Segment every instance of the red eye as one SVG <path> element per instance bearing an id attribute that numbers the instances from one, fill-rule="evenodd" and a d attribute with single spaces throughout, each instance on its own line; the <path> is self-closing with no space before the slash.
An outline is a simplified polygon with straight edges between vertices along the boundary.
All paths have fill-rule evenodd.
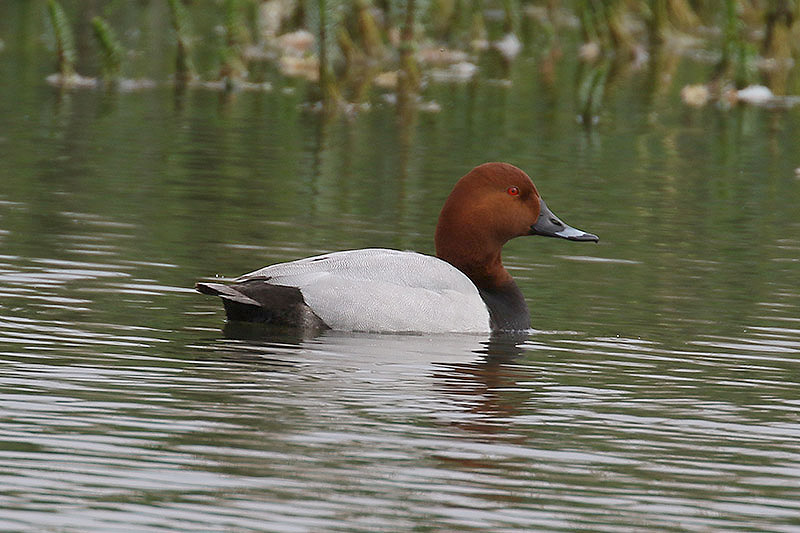
<path id="1" fill-rule="evenodd" d="M 519 191 L 518 187 L 514 186 L 512 186 L 507 189 L 507 193 L 512 196 L 516 196 L 519 195 Z"/>

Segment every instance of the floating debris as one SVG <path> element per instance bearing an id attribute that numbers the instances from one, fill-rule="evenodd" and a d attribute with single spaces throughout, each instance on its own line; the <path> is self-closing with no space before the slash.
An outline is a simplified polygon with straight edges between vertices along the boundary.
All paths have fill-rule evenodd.
<path id="1" fill-rule="evenodd" d="M 711 97 L 711 93 L 707 85 L 703 84 L 696 84 L 694 85 L 687 85 L 683 87 L 680 93 L 682 101 L 687 105 L 694 107 L 703 107 L 708 103 Z"/>
<path id="2" fill-rule="evenodd" d="M 757 59 L 757 65 L 760 70 L 767 72 L 772 72 L 791 69 L 795 66 L 795 62 L 793 58 L 789 57 L 780 59 L 776 58 L 762 58 Z"/>
<path id="3" fill-rule="evenodd" d="M 240 80 L 235 83 L 235 89 L 238 90 L 248 91 L 265 92 L 269 92 L 273 90 L 273 85 L 268 82 L 262 82 L 260 83 L 244 81 Z"/>
<path id="4" fill-rule="evenodd" d="M 491 44 L 506 60 L 511 61 L 516 58 L 522 49 L 522 44 L 516 34 L 512 33 L 508 33 L 500 40 Z"/>
<path id="5" fill-rule="evenodd" d="M 208 80 L 206 81 L 202 80 L 193 81 L 190 86 L 194 88 L 199 88 L 214 91 L 225 92 L 230 88 L 228 84 L 225 80 Z"/>
<path id="6" fill-rule="evenodd" d="M 270 92 L 273 88 L 272 84 L 267 82 L 259 83 L 250 82 L 243 80 L 222 79 L 214 81 L 194 81 L 190 83 L 190 87 L 203 89 L 212 91 L 225 92 L 247 91 L 262 92 Z"/>
<path id="7" fill-rule="evenodd" d="M 800 96 L 780 95 L 776 95 L 767 87 L 759 85 L 752 85 L 740 90 L 730 90 L 726 95 L 730 104 L 742 103 L 760 107 L 775 108 L 789 108 L 794 106 L 800 104 Z"/>
<path id="8" fill-rule="evenodd" d="M 142 90 L 147 90 L 155 88 L 157 84 L 154 80 L 144 78 L 140 79 L 123 79 L 117 80 L 117 87 L 120 92 L 134 92 Z"/>
<path id="9" fill-rule="evenodd" d="M 467 53 L 463 51 L 437 47 L 435 48 L 424 48 L 418 51 L 417 55 L 417 59 L 420 63 L 443 66 L 458 63 L 466 62 L 469 57 Z"/>
<path id="10" fill-rule="evenodd" d="M 422 112 L 431 113 L 437 113 L 441 112 L 441 105 L 434 101 L 429 101 L 425 102 L 419 102 L 417 106 L 418 110 Z"/>
<path id="11" fill-rule="evenodd" d="M 479 52 L 487 50 L 491 46 L 488 40 L 484 38 L 476 38 L 470 41 L 470 48 L 474 51 Z"/>
<path id="12" fill-rule="evenodd" d="M 637 44 L 632 47 L 631 52 L 631 67 L 635 70 L 640 69 L 646 65 L 650 61 L 650 56 L 646 48 L 639 44 Z"/>
<path id="13" fill-rule="evenodd" d="M 290 0 L 264 0 L 259 6 L 257 16 L 257 26 L 262 37 L 267 40 L 272 38 L 277 35 L 286 20 L 291 18 L 292 12 L 295 8 L 294 3 Z"/>
<path id="14" fill-rule="evenodd" d="M 511 79 L 499 78 L 495 78 L 491 79 L 484 80 L 487 86 L 493 86 L 503 88 L 510 88 L 513 86 L 513 82 Z"/>
<path id="15" fill-rule="evenodd" d="M 465 82 L 470 80 L 474 77 L 478 70 L 478 68 L 475 64 L 464 61 L 464 62 L 455 63 L 444 69 L 432 69 L 429 74 L 434 81 L 443 82 Z"/>
<path id="16" fill-rule="evenodd" d="M 242 54 L 244 59 L 248 61 L 261 62 L 274 61 L 279 57 L 279 53 L 275 50 L 266 48 L 262 45 L 251 44 L 245 47 Z"/>
<path id="17" fill-rule="evenodd" d="M 717 94 L 713 94 L 709 85 L 702 84 L 684 86 L 680 94 L 683 102 L 687 105 L 694 107 L 702 107 L 706 105 L 713 99 L 717 101 L 724 110 L 736 104 L 746 104 L 760 107 L 775 108 L 789 108 L 800 104 L 800 96 L 785 96 L 775 95 L 768 87 L 760 85 L 751 85 L 739 90 L 732 88 L 724 90 Z"/>
<path id="18" fill-rule="evenodd" d="M 578 56 L 580 60 L 589 63 L 595 62 L 601 55 L 602 51 L 600 44 L 596 42 L 592 41 L 593 42 L 587 42 L 581 45 L 579 49 Z"/>
<path id="19" fill-rule="evenodd" d="M 66 75 L 59 73 L 52 74 L 46 77 L 46 82 L 53 86 L 63 88 L 97 88 L 99 84 L 98 78 L 89 77 L 85 77 L 73 72 L 73 73 Z"/>
<path id="20" fill-rule="evenodd" d="M 311 32 L 304 30 L 300 30 L 283 34 L 276 38 L 274 42 L 282 54 L 297 57 L 302 57 L 310 53 L 315 43 L 315 37 Z"/>
<path id="21" fill-rule="evenodd" d="M 315 56 L 305 57 L 298 57 L 287 55 L 280 58 L 279 64 L 281 73 L 289 77 L 302 78 L 314 82 L 319 81 L 319 61 Z"/>
<path id="22" fill-rule="evenodd" d="M 760 85 L 751 85 L 740 90 L 731 92 L 732 100 L 736 102 L 741 102 L 753 105 L 767 105 L 776 97 L 768 87 Z"/>
<path id="23" fill-rule="evenodd" d="M 396 89 L 398 82 L 398 71 L 388 71 L 380 73 L 373 78 L 373 83 L 378 87 L 386 89 Z"/>

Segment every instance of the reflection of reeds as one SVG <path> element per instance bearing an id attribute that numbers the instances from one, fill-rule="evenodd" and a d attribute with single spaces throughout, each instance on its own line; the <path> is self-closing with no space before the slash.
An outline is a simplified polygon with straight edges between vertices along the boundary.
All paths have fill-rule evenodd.
<path id="1" fill-rule="evenodd" d="M 779 1 L 770 2 L 765 13 L 765 28 L 763 46 L 764 55 L 768 56 L 789 57 L 791 54 L 791 29 L 794 24 L 796 19 L 800 17 L 800 3 L 787 0 L 777 0 Z M 794 13 L 792 9 L 794 3 Z"/>
<path id="2" fill-rule="evenodd" d="M 768 80 L 768 85 L 780 93 L 785 93 L 787 80 L 792 60 L 793 44 L 797 47 L 797 39 L 793 38 L 792 29 L 796 20 L 800 19 L 800 2 L 794 2 L 794 12 L 791 3 L 787 0 L 770 3 L 765 18 L 765 33 L 762 48 L 762 54 L 768 59 L 768 64 L 771 68 L 766 69 L 765 76 Z"/>
<path id="3" fill-rule="evenodd" d="M 383 52 L 383 44 L 379 28 L 369 4 L 367 0 L 357 0 L 354 7 L 357 11 L 358 30 L 361 38 L 362 47 L 367 56 L 374 58 L 378 58 L 382 56 Z"/>
<path id="4" fill-rule="evenodd" d="M 401 37 L 400 46 L 400 92 L 406 94 L 415 91 L 419 84 L 419 72 L 414 53 L 415 49 L 414 42 L 415 8 L 415 4 L 414 0 L 407 0 L 405 15 Z"/>
<path id="5" fill-rule="evenodd" d="M 57 0 L 48 0 L 47 5 L 51 23 L 53 27 L 56 42 L 57 52 L 57 68 L 63 79 L 71 77 L 74 73 L 74 66 L 76 59 L 76 52 L 73 34 L 68 20 L 60 4 Z"/>
<path id="6" fill-rule="evenodd" d="M 183 85 L 194 77 L 194 70 L 190 55 L 189 36 L 189 18 L 185 8 L 180 0 L 168 0 L 172 27 L 176 35 L 177 47 L 175 80 L 179 85 Z"/>
<path id="7" fill-rule="evenodd" d="M 595 43 L 600 46 L 604 53 L 626 58 L 632 57 L 632 53 L 637 44 L 633 28 L 628 20 L 631 15 L 627 4 L 620 0 L 582 0 L 579 4 L 579 14 L 584 40 L 589 43 Z"/>
<path id="8" fill-rule="evenodd" d="M 328 21 L 327 4 L 326 0 L 318 0 L 319 18 L 319 28 L 318 32 L 319 44 L 319 83 L 322 94 L 324 108 L 328 111 L 332 111 L 338 107 L 341 101 L 341 96 L 334 76 L 329 63 L 329 58 L 327 40 L 327 29 Z"/>
<path id="9" fill-rule="evenodd" d="M 419 72 L 414 53 L 414 38 L 415 4 L 414 0 L 407 0 L 406 8 L 399 47 L 400 53 L 400 66 L 397 78 L 397 100 L 399 113 L 404 123 L 409 123 L 411 103 L 419 85 Z"/>
<path id="10" fill-rule="evenodd" d="M 736 87 L 743 87 L 753 82 L 756 75 L 755 67 L 757 51 L 745 38 L 745 27 L 739 13 L 737 0 L 724 0 L 725 6 L 725 15 L 724 19 L 722 53 L 721 58 L 715 69 L 714 77 L 718 80 L 725 80 L 732 77 Z"/>
<path id="11" fill-rule="evenodd" d="M 609 72 L 609 66 L 607 62 L 603 62 L 597 65 L 584 66 L 579 80 L 577 94 L 579 113 L 579 118 L 584 126 L 589 127 L 598 121 L 598 115 L 605 92 L 606 84 Z"/>
<path id="12" fill-rule="evenodd" d="M 242 51 L 247 39 L 246 34 L 246 28 L 242 21 L 241 7 L 239 0 L 225 0 L 224 7 L 224 40 L 221 50 L 221 64 L 219 76 L 224 83 L 226 90 L 230 90 L 236 82 L 242 78 L 245 72 L 245 66 L 242 57 Z"/>

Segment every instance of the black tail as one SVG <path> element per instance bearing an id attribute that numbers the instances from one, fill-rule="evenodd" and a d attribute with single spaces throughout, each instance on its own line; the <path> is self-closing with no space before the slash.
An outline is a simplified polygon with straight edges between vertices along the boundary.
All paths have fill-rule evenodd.
<path id="1" fill-rule="evenodd" d="M 221 297 L 223 302 L 228 320 L 265 323 L 296 328 L 311 329 L 328 329 L 327 325 L 313 311 L 306 303 L 299 288 L 270 284 L 259 278 L 229 285 L 203 282 L 196 283 L 196 290 L 201 293 Z"/>

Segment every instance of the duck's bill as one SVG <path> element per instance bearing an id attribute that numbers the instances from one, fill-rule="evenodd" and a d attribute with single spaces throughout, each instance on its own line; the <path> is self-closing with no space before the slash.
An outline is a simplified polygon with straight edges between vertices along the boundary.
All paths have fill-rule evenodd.
<path id="1" fill-rule="evenodd" d="M 530 235 L 537 235 L 562 238 L 574 241 L 586 241 L 599 242 L 598 236 L 572 227 L 566 224 L 557 217 L 546 205 L 544 201 L 540 198 L 540 213 L 536 223 L 531 226 Z"/>

